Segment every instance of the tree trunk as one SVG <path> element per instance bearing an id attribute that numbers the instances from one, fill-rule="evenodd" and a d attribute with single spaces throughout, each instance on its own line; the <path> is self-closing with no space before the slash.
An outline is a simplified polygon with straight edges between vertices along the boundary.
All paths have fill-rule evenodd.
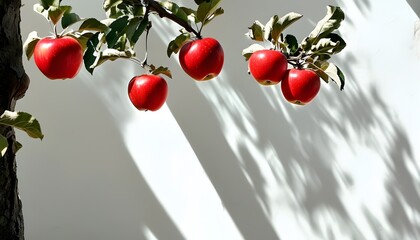
<path id="1" fill-rule="evenodd" d="M 22 43 L 20 29 L 20 16 L 21 0 L 0 0 L 0 115 L 6 110 L 14 111 L 16 101 L 24 95 L 29 84 L 29 79 L 25 73 L 22 63 Z M 16 167 L 15 148 L 15 136 L 13 128 L 10 127 L 0 126 L 0 133 L 7 138 L 9 145 L 8 149 L 4 156 L 0 160 L 0 240 L 24 240 L 24 228 L 22 210 L 22 205 L 18 193 L 18 184 Z"/>

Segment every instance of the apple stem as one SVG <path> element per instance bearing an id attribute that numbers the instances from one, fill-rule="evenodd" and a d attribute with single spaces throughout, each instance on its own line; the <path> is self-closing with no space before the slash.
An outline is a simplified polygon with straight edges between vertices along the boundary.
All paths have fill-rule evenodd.
<path id="1" fill-rule="evenodd" d="M 54 34 L 56 38 L 59 38 L 59 34 L 58 33 L 56 24 L 54 24 L 53 28 Z"/>
<path id="2" fill-rule="evenodd" d="M 148 39 L 151 26 L 151 23 L 149 22 L 147 27 L 146 28 L 145 45 L 145 57 L 143 61 L 141 63 L 141 67 L 144 68 L 146 68 L 144 67 L 149 65 L 147 65 L 148 55 Z M 146 14 L 148 14 L 148 10 L 146 10 Z"/>
<path id="3" fill-rule="evenodd" d="M 304 59 L 302 59 L 306 57 L 306 54 L 303 52 L 301 52 L 298 56 L 294 57 L 296 56 L 289 56 L 287 57 L 287 61 L 296 68 L 301 69 L 303 67 Z"/>

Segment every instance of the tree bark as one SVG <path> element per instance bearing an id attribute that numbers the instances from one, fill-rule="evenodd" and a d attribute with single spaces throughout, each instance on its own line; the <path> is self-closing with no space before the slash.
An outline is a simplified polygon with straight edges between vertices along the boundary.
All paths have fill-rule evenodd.
<path id="1" fill-rule="evenodd" d="M 6 110 L 14 111 L 16 101 L 22 97 L 26 91 L 29 85 L 29 79 L 25 73 L 22 63 L 22 44 L 20 28 L 20 16 L 21 0 L 0 0 L 0 115 Z M 15 136 L 13 128 L 4 126 L 0 126 L 0 134 L 7 138 L 9 145 L 8 149 L 4 156 L 0 160 L 0 240 L 24 240 L 24 229 L 22 209 L 22 204 L 19 198 L 18 187 L 15 152 Z"/>

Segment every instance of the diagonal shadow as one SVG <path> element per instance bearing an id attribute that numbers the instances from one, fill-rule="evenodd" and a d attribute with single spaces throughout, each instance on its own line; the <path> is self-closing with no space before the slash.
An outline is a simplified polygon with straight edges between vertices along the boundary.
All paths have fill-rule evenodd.
<path id="1" fill-rule="evenodd" d="M 375 86 L 365 88 L 359 75 L 352 74 L 360 62 L 354 53 L 348 52 L 336 62 L 347 75 L 348 84 L 344 93 L 331 86 L 325 87 L 316 101 L 302 109 L 284 103 L 279 88 L 262 88 L 252 83 L 250 77 L 245 74 L 246 68 L 238 55 L 247 43 L 234 37 L 244 34 L 238 23 L 248 23 L 253 16 L 259 13 L 267 14 L 267 6 L 286 6 L 285 3 L 267 1 L 258 5 L 253 3 L 240 3 L 243 9 L 253 9 L 251 16 L 237 12 L 232 21 L 224 20 L 224 27 L 229 30 L 221 36 L 215 27 L 206 34 L 218 36 L 226 48 L 225 74 L 215 81 L 194 85 L 186 79 L 182 79 L 172 86 L 174 93 L 169 102 L 169 106 L 195 151 L 226 207 L 245 239 L 270 239 L 279 237 L 293 239 L 278 222 L 279 206 L 286 205 L 294 211 L 296 223 L 309 223 L 308 231 L 321 239 L 338 239 L 344 235 L 351 239 L 394 238 L 393 230 L 406 236 L 418 236 L 418 228 L 403 211 L 407 206 L 417 213 L 419 198 L 415 186 L 416 181 L 404 165 L 414 161 L 410 155 L 404 154 L 411 146 L 406 131 Z M 363 205 L 350 205 L 342 194 L 348 192 L 350 200 L 359 180 L 356 173 L 341 167 L 342 161 L 350 161 L 354 158 L 368 158 L 360 150 L 371 152 L 376 159 L 383 159 L 379 165 L 395 162 L 395 169 L 387 167 L 379 177 L 391 196 L 389 201 L 402 216 L 393 218 L 392 210 L 386 221 L 392 230 L 384 231 L 380 226 L 384 221 Z M 305 8 L 317 20 L 324 10 L 314 3 L 308 2 Z M 363 14 L 368 14 L 371 7 L 370 1 L 355 1 Z M 223 4 L 226 12 L 235 13 L 237 5 L 231 2 Z M 301 35 L 312 30 L 302 27 L 295 35 Z M 397 190 L 394 184 L 400 184 L 409 190 Z M 348 150 L 351 155 L 343 156 L 338 153 Z M 265 163 L 271 168 L 271 176 L 267 172 Z M 380 211 L 387 212 L 385 206 L 380 206 Z M 365 77 L 374 80 L 375 76 L 369 75 Z M 293 7 L 293 3 L 288 3 L 287 7 Z M 398 200 L 397 196 L 402 196 L 402 200 Z M 389 181 L 395 182 L 388 186 Z M 261 19 L 260 15 L 254 19 Z"/>
<path id="2" fill-rule="evenodd" d="M 420 3 L 419 1 L 411 0 L 406 0 L 411 7 L 412 9 L 417 15 L 418 16 L 420 17 Z"/>

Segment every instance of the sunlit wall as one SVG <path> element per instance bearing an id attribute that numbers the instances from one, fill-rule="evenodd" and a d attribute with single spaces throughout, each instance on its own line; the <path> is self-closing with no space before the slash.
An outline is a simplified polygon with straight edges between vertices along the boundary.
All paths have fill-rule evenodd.
<path id="1" fill-rule="evenodd" d="M 156 22 L 150 36 L 149 61 L 170 67 L 174 77 L 168 81 L 170 91 L 167 104 L 158 112 L 137 112 L 127 99 L 127 85 L 132 76 L 144 73 L 140 67 L 131 62 L 123 60 L 105 64 L 91 76 L 83 68 L 76 79 L 69 81 L 48 81 L 36 68 L 33 61 L 23 61 L 32 81 L 28 93 L 17 105 L 18 110 L 30 112 L 40 120 L 46 137 L 42 142 L 30 139 L 19 132 L 19 139 L 24 145 L 18 156 L 20 191 L 24 207 L 26 237 L 31 240 L 114 239 L 265 240 L 347 240 L 411 240 L 420 239 L 420 138 L 419 88 L 420 42 L 415 41 L 414 28 L 419 11 L 417 2 L 404 0 L 304 1 L 269 0 L 255 1 L 222 1 L 225 13 L 205 29 L 204 35 L 218 38 L 225 49 L 225 64 L 223 72 L 216 80 L 197 84 L 181 71 L 175 58 L 166 58 L 166 45 L 179 29 L 165 20 Z M 289 31 L 302 39 L 324 15 L 328 4 L 339 5 L 347 14 L 340 33 L 349 46 L 334 59 L 347 76 L 345 91 L 341 91 L 333 84 L 323 84 L 317 99 L 306 107 L 296 107 L 285 102 L 279 87 L 261 87 L 249 76 L 241 51 L 250 44 L 244 34 L 255 19 L 265 22 L 274 14 L 282 15 L 292 11 L 302 13 L 305 17 Z M 22 10 L 22 38 L 35 29 L 42 37 L 50 33 L 49 24 L 31 9 L 36 0 L 25 1 Z M 100 1 L 79 1 L 67 1 L 80 16 L 103 18 Z M 144 49 L 139 45 L 138 54 L 144 54 Z M 182 1 L 188 5 L 193 1 Z"/>

